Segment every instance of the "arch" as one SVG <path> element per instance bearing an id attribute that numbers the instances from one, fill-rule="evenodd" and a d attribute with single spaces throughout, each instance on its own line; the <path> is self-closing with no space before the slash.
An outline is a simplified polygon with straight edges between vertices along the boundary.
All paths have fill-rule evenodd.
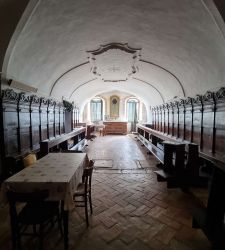
<path id="1" fill-rule="evenodd" d="M 182 90 L 182 92 L 185 98 L 185 93 L 183 85 L 177 76 L 173 73 L 167 69 L 159 65 L 152 62 L 146 60 L 140 59 L 140 61 L 145 63 L 150 64 L 159 68 L 168 73 L 174 78 L 175 78 Z"/>
<path id="2" fill-rule="evenodd" d="M 147 84 L 153 88 L 157 91 L 161 98 L 163 103 L 165 103 L 165 100 L 161 92 L 154 86 L 148 82 L 138 78 L 134 77 L 132 78 L 134 79 Z"/>
<path id="3" fill-rule="evenodd" d="M 80 67 L 89 63 L 89 61 L 87 61 L 78 65 L 74 66 L 61 74 L 55 81 L 52 85 L 50 92 L 50 97 L 52 93 L 54 88 L 59 80 L 65 76 L 65 75 L 74 70 Z"/>

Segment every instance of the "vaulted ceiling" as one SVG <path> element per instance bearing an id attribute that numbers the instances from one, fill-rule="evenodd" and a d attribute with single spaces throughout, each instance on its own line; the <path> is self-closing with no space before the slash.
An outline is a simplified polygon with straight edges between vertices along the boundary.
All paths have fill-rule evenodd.
<path id="1" fill-rule="evenodd" d="M 38 94 L 52 97 L 58 99 L 64 98 L 77 103 L 83 105 L 87 99 L 99 94 L 111 91 L 121 91 L 138 97 L 148 106 L 162 103 L 173 99 L 202 94 L 209 90 L 217 89 L 225 85 L 225 25 L 212 0 L 82 0 L 32 0 L 28 5 L 9 47 L 3 66 L 5 79 L 12 79 L 37 89 Z"/>

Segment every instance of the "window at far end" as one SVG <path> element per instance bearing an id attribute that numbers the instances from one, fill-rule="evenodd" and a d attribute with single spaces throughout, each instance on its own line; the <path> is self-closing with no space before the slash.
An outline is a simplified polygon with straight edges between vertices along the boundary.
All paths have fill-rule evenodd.
<path id="1" fill-rule="evenodd" d="M 139 116 L 138 112 L 139 102 L 138 100 L 134 98 L 130 98 L 127 102 L 127 118 L 128 122 L 134 122 L 136 123 L 138 119 L 138 114 Z"/>
<path id="2" fill-rule="evenodd" d="M 95 98 L 93 99 L 92 99 L 90 103 L 91 107 L 91 121 L 93 122 L 97 122 L 102 120 L 103 118 L 103 101 L 99 98 Z"/>

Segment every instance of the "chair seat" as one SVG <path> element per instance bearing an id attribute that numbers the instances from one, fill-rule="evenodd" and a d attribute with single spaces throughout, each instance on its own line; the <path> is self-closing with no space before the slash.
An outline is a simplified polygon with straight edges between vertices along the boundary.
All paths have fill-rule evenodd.
<path id="1" fill-rule="evenodd" d="M 49 190 L 40 190 L 28 193 L 19 193 L 9 190 L 7 193 L 7 197 L 9 202 L 9 206 L 11 226 L 12 238 L 12 249 L 21 249 L 21 236 L 32 235 L 40 238 L 39 243 L 40 250 L 41 248 L 42 250 L 44 233 L 48 232 L 43 230 L 51 225 L 53 226 L 57 218 L 59 228 L 62 235 L 63 235 L 61 224 L 61 217 L 59 209 L 59 201 L 45 201 L 49 195 Z M 33 226 L 33 232 L 29 230 L 30 226 Z M 38 226 L 38 233 L 36 230 L 36 226 Z"/>
<path id="2" fill-rule="evenodd" d="M 57 213 L 59 208 L 59 203 L 57 202 L 50 202 L 46 201 L 48 202 L 43 202 L 35 204 L 29 203 L 26 204 L 22 210 L 18 215 L 18 221 L 23 224 L 29 225 L 32 224 L 34 225 L 43 223 L 54 217 Z"/>
<path id="3" fill-rule="evenodd" d="M 95 161 L 91 160 L 86 164 L 84 169 L 82 178 L 82 182 L 78 184 L 78 186 L 76 190 L 73 195 L 73 199 L 76 204 L 77 207 L 85 207 L 85 213 L 86 221 L 86 225 L 89 226 L 88 217 L 88 200 L 89 202 L 90 207 L 91 215 L 93 211 L 92 209 L 91 190 L 91 183 L 93 168 L 94 162 Z"/>
<path id="4" fill-rule="evenodd" d="M 79 183 L 77 189 L 74 193 L 74 196 L 84 196 L 85 194 L 85 183 Z M 90 186 L 88 184 L 87 188 L 87 192 L 91 191 L 90 190 Z"/>

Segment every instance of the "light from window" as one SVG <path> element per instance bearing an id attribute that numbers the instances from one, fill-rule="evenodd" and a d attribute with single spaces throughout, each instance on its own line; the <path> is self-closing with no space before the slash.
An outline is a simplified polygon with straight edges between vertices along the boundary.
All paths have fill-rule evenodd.
<path id="1" fill-rule="evenodd" d="M 102 113 L 103 103 L 101 99 L 92 99 L 91 102 L 91 121 L 94 122 L 101 121 L 102 119 Z"/>
<path id="2" fill-rule="evenodd" d="M 137 122 L 138 110 L 138 103 L 136 99 L 130 99 L 127 103 L 127 112 L 128 122 Z"/>

